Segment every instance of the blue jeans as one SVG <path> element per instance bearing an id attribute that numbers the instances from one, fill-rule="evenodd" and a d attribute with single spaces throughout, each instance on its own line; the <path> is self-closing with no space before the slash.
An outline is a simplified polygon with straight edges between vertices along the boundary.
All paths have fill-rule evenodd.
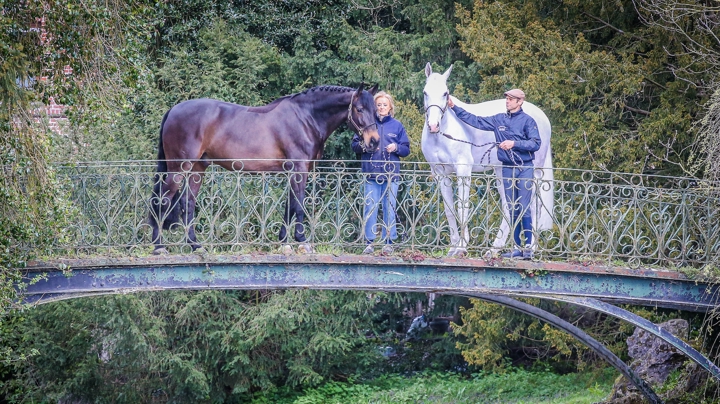
<path id="1" fill-rule="evenodd" d="M 521 237 L 523 233 L 525 241 L 524 245 L 532 244 L 532 233 L 533 229 L 531 212 L 529 208 L 533 187 L 533 178 L 534 166 L 503 166 L 502 171 L 505 200 L 508 205 L 508 209 L 510 214 L 510 225 L 513 230 L 514 240 L 517 246 L 523 246 Z"/>
<path id="2" fill-rule="evenodd" d="M 365 224 L 364 229 L 365 239 L 368 244 L 375 240 L 375 229 L 377 222 L 377 212 L 381 201 L 383 208 L 383 216 L 382 237 L 389 244 L 397 239 L 396 219 L 397 197 L 399 185 L 399 181 L 390 181 L 380 178 L 379 180 L 366 178 L 364 182 L 364 205 L 363 216 Z M 386 237 L 389 229 L 390 238 Z"/>

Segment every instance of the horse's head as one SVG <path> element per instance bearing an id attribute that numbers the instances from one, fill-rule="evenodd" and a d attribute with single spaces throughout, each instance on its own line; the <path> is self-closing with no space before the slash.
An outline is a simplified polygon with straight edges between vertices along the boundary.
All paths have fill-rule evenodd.
<path id="1" fill-rule="evenodd" d="M 452 64 L 444 74 L 433 73 L 430 63 L 425 66 L 426 82 L 424 89 L 424 103 L 426 124 L 432 134 L 439 131 L 442 118 L 446 111 L 448 106 L 449 91 L 446 82 L 452 70 Z"/>
<path id="2" fill-rule="evenodd" d="M 362 136 L 365 148 L 370 149 L 374 149 L 375 145 L 379 142 L 379 135 L 375 117 L 376 113 L 376 109 L 373 95 L 374 96 L 379 88 L 377 84 L 368 90 L 364 91 L 364 83 L 362 83 L 353 95 L 349 108 L 348 115 L 348 122 L 350 126 Z"/>

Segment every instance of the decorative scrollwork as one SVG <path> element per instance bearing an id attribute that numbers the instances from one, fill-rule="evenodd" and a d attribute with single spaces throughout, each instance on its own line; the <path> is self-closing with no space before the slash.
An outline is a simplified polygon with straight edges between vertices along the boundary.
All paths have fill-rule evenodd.
<path id="1" fill-rule="evenodd" d="M 554 189 L 554 205 L 551 213 L 538 198 L 537 207 L 553 215 L 553 229 L 536 232 L 537 256 L 545 259 L 625 261 L 628 265 L 701 266 L 718 260 L 720 245 L 720 194 L 715 187 L 695 179 L 555 169 L 550 177 L 539 170 L 535 173 L 535 189 Z M 235 171 L 227 171 L 212 163 L 203 175 L 188 172 L 167 174 L 167 181 L 177 181 L 183 193 L 196 192 L 195 216 L 191 223 L 180 223 L 163 233 L 163 242 L 174 252 L 191 252 L 184 239 L 193 225 L 199 241 L 206 249 L 218 252 L 245 252 L 277 249 L 280 245 L 276 235 L 284 223 L 283 206 L 294 195 L 292 185 L 301 179 L 297 167 L 314 167 L 308 176 L 304 206 L 306 216 L 304 230 L 310 244 L 357 253 L 363 245 L 363 175 L 355 161 L 286 162 L 284 172 L 247 172 L 242 161 L 234 161 Z M 58 167 L 58 177 L 76 212 L 73 224 L 52 244 L 53 254 L 66 256 L 102 253 L 114 249 L 130 253 L 149 251 L 152 243 L 147 219 L 155 210 L 150 206 L 170 203 L 168 198 L 152 197 L 155 162 L 117 162 L 112 164 L 90 163 Z M 469 189 L 469 198 L 455 202 L 469 208 L 467 217 L 454 216 L 457 221 L 466 221 L 470 239 L 467 251 L 479 257 L 492 246 L 505 214 L 502 199 L 496 191 L 497 180 L 491 172 L 479 173 L 460 180 L 437 169 L 433 176 L 424 163 L 403 163 L 396 208 L 400 246 L 437 254 L 450 248 L 449 227 L 439 185 L 440 181 Z M 186 211 L 191 208 L 185 196 L 173 201 Z"/>

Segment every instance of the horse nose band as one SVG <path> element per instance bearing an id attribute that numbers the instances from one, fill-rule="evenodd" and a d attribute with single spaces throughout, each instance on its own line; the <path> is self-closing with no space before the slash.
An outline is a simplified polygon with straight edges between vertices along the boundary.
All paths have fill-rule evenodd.
<path id="1" fill-rule="evenodd" d="M 374 125 L 377 127 L 377 123 L 373 121 L 372 123 L 362 127 L 356 123 L 352 116 L 352 101 L 349 105 L 348 110 L 348 116 L 347 120 L 352 124 L 358 133 L 361 133 L 366 129 Z"/>
<path id="2" fill-rule="evenodd" d="M 447 104 L 446 102 L 445 107 L 441 107 L 441 106 L 436 104 L 432 104 L 426 107 L 425 110 L 425 121 L 428 125 L 429 127 L 428 118 L 428 113 L 431 108 L 434 107 L 438 108 L 441 112 L 441 116 L 440 119 L 441 121 L 444 115 L 447 110 Z"/>

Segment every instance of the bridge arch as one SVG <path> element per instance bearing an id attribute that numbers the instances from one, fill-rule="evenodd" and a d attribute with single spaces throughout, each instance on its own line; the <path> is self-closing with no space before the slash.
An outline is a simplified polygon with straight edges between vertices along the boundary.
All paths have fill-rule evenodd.
<path id="1" fill-rule="evenodd" d="M 570 323 L 548 312 L 531 305 L 506 296 L 486 294 L 472 294 L 467 296 L 469 296 L 489 302 L 506 306 L 525 314 L 539 319 L 552 325 L 571 335 L 598 354 L 602 358 L 621 373 L 647 398 L 650 403 L 662 403 L 662 401 L 650 386 L 641 378 L 625 363 L 618 357 L 603 345 L 583 331 Z"/>
<path id="2" fill-rule="evenodd" d="M 204 256 L 194 255 L 117 259 L 64 260 L 57 262 L 36 263 L 26 271 L 27 284 L 22 286 L 25 302 L 40 304 L 56 300 L 113 293 L 129 293 L 145 290 L 212 289 L 307 289 L 424 292 L 462 295 L 502 304 L 545 321 L 569 333 L 595 351 L 637 386 L 652 403 L 660 402 L 658 396 L 630 368 L 606 348 L 582 331 L 554 315 L 510 297 L 533 297 L 562 301 L 598 310 L 629 322 L 650 332 L 674 346 L 720 380 L 720 369 L 708 359 L 678 338 L 644 319 L 601 300 L 695 311 L 707 311 L 715 307 L 718 286 L 685 280 L 676 273 L 652 271 L 652 278 L 618 268 L 555 263 L 486 261 L 474 259 L 425 259 L 420 262 L 394 257 L 378 257 L 314 254 L 310 255 Z"/>

